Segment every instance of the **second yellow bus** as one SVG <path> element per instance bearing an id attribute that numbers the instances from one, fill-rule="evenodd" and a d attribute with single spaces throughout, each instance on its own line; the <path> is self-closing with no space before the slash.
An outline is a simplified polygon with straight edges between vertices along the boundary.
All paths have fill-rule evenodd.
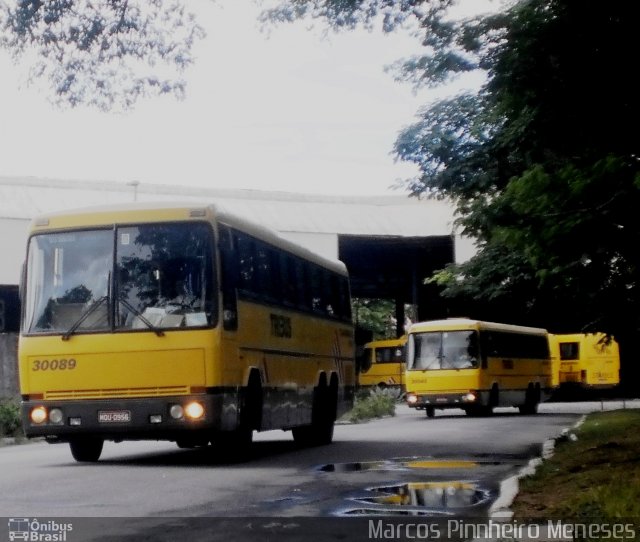
<path id="1" fill-rule="evenodd" d="M 459 318 L 431 321 L 414 324 L 409 331 L 406 349 L 406 396 L 409 407 L 426 410 L 427 416 L 434 417 L 435 409 L 462 408 L 469 415 L 489 414 L 495 407 L 516 406 L 524 414 L 535 414 L 539 403 L 546 397 L 552 385 L 552 370 L 547 331 L 543 329 Z"/>
<path id="2" fill-rule="evenodd" d="M 405 370 L 404 353 L 404 345 L 406 341 L 406 335 L 400 338 L 372 341 L 364 345 L 364 351 L 361 358 L 358 382 L 360 387 L 376 386 L 382 388 L 389 387 L 403 389 L 405 382 L 404 374 Z"/>

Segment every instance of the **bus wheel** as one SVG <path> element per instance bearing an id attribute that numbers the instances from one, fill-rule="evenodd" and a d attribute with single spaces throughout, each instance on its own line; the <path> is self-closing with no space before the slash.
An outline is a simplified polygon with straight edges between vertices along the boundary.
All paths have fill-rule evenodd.
<path id="1" fill-rule="evenodd" d="M 259 373 L 254 370 L 250 376 L 248 384 L 244 391 L 244 394 L 241 400 L 241 406 L 239 426 L 239 430 L 260 430 L 262 422 L 263 398 L 263 391 Z"/>
<path id="2" fill-rule="evenodd" d="M 427 407 L 426 406 L 425 412 L 426 410 L 426 415 L 428 418 L 432 418 L 435 417 L 435 408 L 431 406 Z"/>
<path id="3" fill-rule="evenodd" d="M 331 388 L 327 387 L 326 382 L 324 380 L 314 389 L 312 411 L 312 424 L 293 428 L 292 432 L 294 440 L 299 446 L 313 446 L 326 445 L 332 443 L 337 406 L 337 383 L 332 382 Z"/>
<path id="4" fill-rule="evenodd" d="M 103 439 L 97 438 L 79 438 L 70 440 L 69 444 L 72 455 L 77 462 L 96 462 L 99 460 L 103 447 L 104 442 Z"/>
<path id="5" fill-rule="evenodd" d="M 473 417 L 484 417 L 492 415 L 492 407 L 488 405 L 475 405 L 469 406 L 464 408 L 466 415 Z"/>
<path id="6" fill-rule="evenodd" d="M 525 403 L 518 407 L 521 414 L 530 415 L 537 414 L 538 405 L 540 400 L 539 394 L 540 396 L 539 390 L 534 389 L 534 387 L 530 385 L 527 389 L 525 397 Z"/>
<path id="7" fill-rule="evenodd" d="M 499 398 L 499 388 L 497 384 L 494 384 L 491 389 L 489 397 L 489 405 L 488 405 L 491 414 L 493 412 L 493 408 L 497 407 L 499 404 L 500 399 Z"/>
<path id="8" fill-rule="evenodd" d="M 254 429 L 259 430 L 262 422 L 262 416 L 263 396 L 260 376 L 257 371 L 252 371 L 249 378 L 248 385 L 241 392 L 239 404 L 240 408 L 237 428 L 230 431 L 222 431 L 215 434 L 212 443 L 215 455 L 225 461 L 237 462 L 246 460 L 249 456 Z"/>
<path id="9" fill-rule="evenodd" d="M 200 447 L 207 446 L 208 442 L 208 439 L 201 437 L 194 438 L 192 437 L 184 437 L 176 440 L 177 446 L 182 449 L 190 449 Z"/>
<path id="10" fill-rule="evenodd" d="M 217 433 L 212 443 L 217 453 L 224 458 L 233 459 L 243 459 L 247 457 L 251 446 L 253 430 L 243 427 L 230 431 L 222 431 Z"/>

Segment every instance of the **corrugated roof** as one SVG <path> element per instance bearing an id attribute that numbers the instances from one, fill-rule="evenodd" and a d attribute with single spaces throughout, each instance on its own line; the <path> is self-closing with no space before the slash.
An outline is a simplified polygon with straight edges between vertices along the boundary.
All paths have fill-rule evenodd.
<path id="1" fill-rule="evenodd" d="M 249 217 L 280 232 L 324 233 L 356 235 L 413 237 L 450 235 L 453 230 L 453 205 L 446 201 L 411 198 L 405 195 L 383 196 L 344 197 L 250 190 L 228 190 L 141 183 L 137 185 L 107 181 L 97 182 L 34 178 L 0 177 L 0 218 L 29 219 L 40 214 L 87 206 L 132 202 L 135 194 L 139 202 L 164 201 L 190 201 L 201 204 L 218 201 L 234 213 Z"/>

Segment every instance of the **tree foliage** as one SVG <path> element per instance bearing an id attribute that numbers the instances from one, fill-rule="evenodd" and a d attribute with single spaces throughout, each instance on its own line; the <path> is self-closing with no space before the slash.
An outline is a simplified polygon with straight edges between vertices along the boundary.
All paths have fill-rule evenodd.
<path id="1" fill-rule="evenodd" d="M 384 339 L 396 336 L 396 324 L 394 316 L 395 306 L 392 300 L 356 298 L 352 299 L 352 310 L 356 325 L 372 333 L 373 340 Z"/>
<path id="2" fill-rule="evenodd" d="M 488 71 L 488 81 L 476 95 L 457 96 L 421 113 L 420 121 L 403 132 L 396 142 L 397 155 L 420 165 L 421 175 L 408 184 L 413 194 L 426 192 L 455 197 L 464 231 L 480 240 L 480 253 L 468 263 L 451 267 L 438 277 L 449 295 L 465 294 L 477 299 L 503 301 L 521 317 L 558 329 L 601 329 L 621 335 L 637 329 L 639 261 L 636 248 L 640 233 L 637 209 L 640 202 L 640 170 L 638 138 L 628 137 L 638 118 L 638 103 L 634 96 L 630 57 L 635 39 L 631 21 L 637 8 L 623 1 L 603 4 L 548 0 L 524 0 L 502 14 L 490 15 L 472 24 L 474 30 L 484 27 L 481 47 L 473 43 L 479 66 Z M 464 34 L 464 23 L 457 34 Z"/>
<path id="3" fill-rule="evenodd" d="M 636 245 L 640 230 L 636 209 L 640 203 L 638 138 L 631 135 L 639 117 L 631 58 L 637 49 L 634 28 L 638 7 L 629 2 L 587 3 L 576 0 L 521 0 L 504 9 L 468 19 L 450 17 L 451 1 L 368 1 L 312 0 L 283 3 L 274 16 L 281 21 L 304 15 L 322 17 L 334 29 L 381 22 L 386 30 L 414 20 L 423 32 L 424 55 L 398 62 L 399 78 L 417 84 L 438 85 L 467 70 L 486 70 L 487 80 L 478 92 L 447 98 L 421 111 L 417 122 L 400 133 L 395 145 L 396 156 L 418 164 L 421 173 L 406 183 L 411 194 L 453 198 L 457 203 L 461 228 L 479 241 L 480 251 L 469 263 L 448 268 L 435 277 L 449 295 L 463 295 L 486 302 L 508 301 L 520 316 L 542 318 L 558 300 L 572 301 L 577 310 L 562 311 L 567 326 L 616 328 L 621 306 L 637 309 L 638 259 Z"/>
<path id="4" fill-rule="evenodd" d="M 640 10 L 634 2 L 584 2 L 577 0 L 518 0 L 504 8 L 470 19 L 454 19 L 450 14 L 454 2 L 443 0 L 289 0 L 267 15 L 280 22 L 311 14 L 337 29 L 381 22 L 386 31 L 412 21 L 421 27 L 424 54 L 397 63 L 398 78 L 416 84 L 439 85 L 465 71 L 484 70 L 488 78 L 478 91 L 448 98 L 420 111 L 417 122 L 403 130 L 394 145 L 397 157 L 417 164 L 421 173 L 405 185 L 413 196 L 449 197 L 456 202 L 462 231 L 478 240 L 479 252 L 469 262 L 444 269 L 431 279 L 444 287 L 444 295 L 471 303 L 481 315 L 502 315 L 500 319 L 543 325 L 555 331 L 604 330 L 623 340 L 636 337 L 640 328 L 640 250 L 640 139 L 633 135 L 640 119 L 634 70 L 637 41 L 635 28 Z"/>
<path id="5" fill-rule="evenodd" d="M 173 94 L 182 97 L 186 85 L 180 74 L 192 61 L 192 45 L 205 34 L 180 0 L 0 0 L 0 46 L 10 52 L 15 60 L 26 62 L 30 67 L 30 79 L 47 79 L 53 90 L 53 101 L 59 104 L 74 106 L 83 103 L 106 109 L 131 107 L 141 95 Z"/>

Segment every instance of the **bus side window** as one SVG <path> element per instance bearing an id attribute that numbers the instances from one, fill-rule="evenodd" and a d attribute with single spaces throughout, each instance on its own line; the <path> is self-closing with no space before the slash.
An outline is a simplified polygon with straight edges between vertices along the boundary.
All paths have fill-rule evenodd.
<path id="1" fill-rule="evenodd" d="M 372 366 L 373 356 L 373 352 L 371 348 L 364 348 L 358 360 L 359 372 L 365 373 L 370 370 Z"/>
<path id="2" fill-rule="evenodd" d="M 488 366 L 488 353 L 491 347 L 490 342 L 490 336 L 489 332 L 484 332 L 480 331 L 480 350 L 481 368 L 486 369 Z"/>
<path id="3" fill-rule="evenodd" d="M 256 260 L 256 253 L 255 242 L 249 237 L 243 234 L 236 234 L 234 237 L 234 253 L 238 255 L 238 289 L 242 290 L 249 295 L 255 294 L 258 275 Z"/>
<path id="4" fill-rule="evenodd" d="M 298 283 L 298 299 L 301 309 L 307 311 L 311 311 L 313 306 L 312 300 L 313 300 L 311 284 L 311 268 L 309 263 L 301 260 L 296 260 Z"/>
<path id="5" fill-rule="evenodd" d="M 560 356 L 560 360 L 579 360 L 579 342 L 564 342 L 559 344 Z"/>
<path id="6" fill-rule="evenodd" d="M 284 303 L 295 308 L 298 302 L 296 268 L 293 256 L 283 253 L 281 254 L 280 271 L 281 276 L 280 280 L 283 292 L 282 294 Z"/>
<path id="7" fill-rule="evenodd" d="M 225 330 L 233 330 L 237 329 L 238 322 L 237 313 L 237 300 L 238 268 L 237 253 L 234 249 L 234 239 L 230 229 L 221 225 L 219 229 L 219 243 L 221 259 L 221 283 L 223 311 L 223 326 Z"/>

